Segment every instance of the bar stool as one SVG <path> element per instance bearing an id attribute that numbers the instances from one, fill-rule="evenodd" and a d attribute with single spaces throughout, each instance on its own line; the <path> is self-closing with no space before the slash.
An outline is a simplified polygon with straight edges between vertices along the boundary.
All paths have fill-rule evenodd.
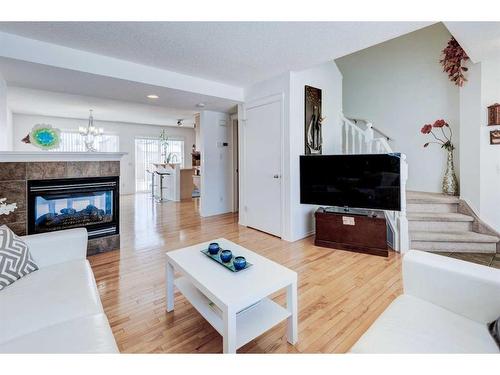
<path id="1" fill-rule="evenodd" d="M 168 176 L 172 175 L 168 172 L 162 172 L 156 171 L 154 172 L 158 175 L 159 181 L 159 194 L 157 194 L 156 198 L 157 202 L 162 203 L 168 201 L 168 199 L 164 198 L 163 195 L 163 180 L 165 176 Z"/>
<path id="2" fill-rule="evenodd" d="M 146 172 L 150 175 L 151 179 L 151 196 L 154 200 L 155 194 L 155 172 L 148 169 L 146 169 Z"/>

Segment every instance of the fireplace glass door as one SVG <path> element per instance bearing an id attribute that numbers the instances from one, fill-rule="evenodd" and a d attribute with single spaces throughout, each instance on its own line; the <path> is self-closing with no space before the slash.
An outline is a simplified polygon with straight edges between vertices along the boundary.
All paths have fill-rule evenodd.
<path id="1" fill-rule="evenodd" d="M 103 178 L 28 181 L 28 187 L 29 194 L 28 201 L 28 230 L 29 234 L 49 232 L 74 228 L 87 228 L 90 237 L 94 237 L 118 233 L 118 219 L 119 213 L 117 205 L 118 201 L 118 178 Z"/>
<path id="2" fill-rule="evenodd" d="M 90 193 L 76 193 L 56 195 L 40 195 L 35 198 L 35 231 L 39 233 L 49 231 L 80 227 L 89 225 L 109 223 L 113 221 L 113 191 L 102 191 Z"/>

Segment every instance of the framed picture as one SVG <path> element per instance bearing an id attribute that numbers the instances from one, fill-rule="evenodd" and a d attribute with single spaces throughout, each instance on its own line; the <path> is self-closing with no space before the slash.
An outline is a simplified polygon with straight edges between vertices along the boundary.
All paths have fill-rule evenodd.
<path id="1" fill-rule="evenodd" d="M 488 107 L 488 125 L 491 126 L 500 125 L 500 103 L 496 103 Z"/>
<path id="2" fill-rule="evenodd" d="M 490 144 L 493 145 L 500 145 L 500 130 L 492 130 L 494 131 L 490 131 Z"/>
<path id="3" fill-rule="evenodd" d="M 309 86 L 305 86 L 305 155 L 316 154 L 322 154 L 322 122 L 323 118 L 321 113 L 322 109 L 322 93 L 321 89 L 316 88 Z"/>

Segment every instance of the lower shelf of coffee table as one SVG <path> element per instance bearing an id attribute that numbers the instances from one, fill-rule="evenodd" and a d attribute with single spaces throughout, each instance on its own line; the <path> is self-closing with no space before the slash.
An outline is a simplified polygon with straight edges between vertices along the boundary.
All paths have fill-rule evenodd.
<path id="1" fill-rule="evenodd" d="M 264 333 L 279 323 L 286 319 L 291 315 L 289 311 L 280 305 L 268 298 L 264 298 L 260 303 L 238 314 L 236 319 L 237 349 Z M 175 285 L 184 296 L 207 321 L 222 335 L 224 334 L 223 330 L 224 328 L 223 319 L 210 305 L 210 300 L 185 277 L 180 277 L 175 280 Z"/>

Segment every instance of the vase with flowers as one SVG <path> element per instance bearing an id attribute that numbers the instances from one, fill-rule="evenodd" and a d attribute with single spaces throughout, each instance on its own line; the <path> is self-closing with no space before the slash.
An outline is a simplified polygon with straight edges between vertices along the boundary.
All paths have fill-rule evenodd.
<path id="1" fill-rule="evenodd" d="M 452 142 L 452 130 L 448 123 L 443 119 L 439 119 L 432 124 L 425 124 L 421 129 L 421 134 L 429 134 L 433 136 L 434 140 L 424 144 L 424 148 L 428 147 L 431 144 L 438 144 L 443 149 L 447 150 L 447 161 L 446 170 L 443 178 L 442 187 L 443 194 L 458 196 L 459 192 L 458 180 L 455 173 L 453 159 L 453 152 L 455 148 Z"/>

